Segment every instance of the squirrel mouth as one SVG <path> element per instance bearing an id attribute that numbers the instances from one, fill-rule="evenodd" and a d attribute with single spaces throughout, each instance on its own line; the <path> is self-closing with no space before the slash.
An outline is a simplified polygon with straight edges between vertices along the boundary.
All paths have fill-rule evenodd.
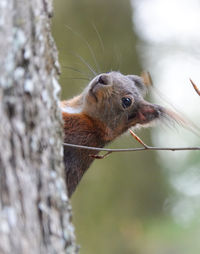
<path id="1" fill-rule="evenodd" d="M 128 119 L 131 120 L 135 119 L 136 120 L 137 120 L 139 124 L 146 124 L 152 122 L 153 120 L 161 118 L 163 111 L 162 107 L 159 106 L 154 104 L 143 104 L 136 110 L 131 113 Z"/>
<path id="2" fill-rule="evenodd" d="M 96 85 L 97 84 L 94 84 L 89 91 L 90 95 L 94 98 L 97 103 L 98 99 L 94 91 L 94 89 Z"/>
<path id="3" fill-rule="evenodd" d="M 97 103 L 98 101 L 98 99 L 96 95 L 96 90 L 95 92 L 96 88 L 96 87 L 98 84 L 99 83 L 98 80 L 96 81 L 94 81 L 93 84 L 92 84 L 90 89 L 89 92 L 95 100 Z"/>

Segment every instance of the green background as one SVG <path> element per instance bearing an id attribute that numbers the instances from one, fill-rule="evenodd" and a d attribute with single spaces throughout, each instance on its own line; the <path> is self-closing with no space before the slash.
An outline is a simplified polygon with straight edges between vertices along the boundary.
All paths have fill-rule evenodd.
<path id="1" fill-rule="evenodd" d="M 198 234 L 199 230 L 196 223 L 192 224 L 186 229 L 180 225 L 175 223 L 170 216 L 167 204 L 169 197 L 176 199 L 176 194 L 169 186 L 166 166 L 161 163 L 156 152 L 138 152 L 136 153 L 127 153 L 113 154 L 105 159 L 95 161 L 85 175 L 72 198 L 73 214 L 73 222 L 76 228 L 77 242 L 81 245 L 81 254 L 112 254 L 127 254 L 131 253 L 140 254 L 191 253 L 199 253 Z M 142 70 L 140 57 L 137 53 L 137 46 L 141 43 L 134 32 L 132 20 L 133 11 L 128 0 L 84 0 L 55 0 L 54 5 L 54 17 L 52 27 L 53 34 L 59 51 L 59 56 L 62 72 L 60 79 L 62 87 L 62 99 L 67 99 L 79 94 L 87 84 L 87 79 L 94 75 L 87 66 L 88 64 L 98 73 L 113 70 L 119 70 L 124 74 L 140 74 Z M 116 140 L 110 147 L 120 148 L 127 147 L 136 147 L 140 145 L 127 133 Z M 151 130 L 144 129 L 137 132 L 147 144 L 151 145 Z"/>

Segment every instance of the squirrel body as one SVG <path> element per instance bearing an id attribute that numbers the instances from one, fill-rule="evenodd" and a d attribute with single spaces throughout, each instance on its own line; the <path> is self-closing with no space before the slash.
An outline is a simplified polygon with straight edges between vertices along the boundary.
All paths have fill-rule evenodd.
<path id="1" fill-rule="evenodd" d="M 105 136 L 105 132 L 102 125 L 88 116 L 84 114 L 73 114 L 63 113 L 65 138 L 64 141 L 68 143 L 88 146 L 99 147 L 103 147 L 106 143 Z M 82 149 L 68 147 L 64 147 L 64 158 L 66 173 L 66 177 L 68 192 L 69 196 L 71 196 L 87 168 L 88 168 L 94 159 L 90 155 L 95 155 L 99 152 Z"/>
<path id="2" fill-rule="evenodd" d="M 156 119 L 160 119 L 166 117 L 167 113 L 164 108 L 155 104 L 152 104 L 144 100 L 143 97 L 146 92 L 146 87 L 140 77 L 135 75 L 124 75 L 119 72 L 110 72 L 97 75 L 88 85 L 81 94 L 69 100 L 60 102 L 64 124 L 64 142 L 79 145 L 98 147 L 103 147 L 110 142 L 133 126 L 139 125 L 144 126 Z M 86 170 L 87 170 L 94 159 L 91 155 L 96 155 L 99 151 L 92 151 L 79 148 L 75 148 L 64 146 L 64 160 L 66 172 L 66 178 L 69 197 L 71 196 Z"/>

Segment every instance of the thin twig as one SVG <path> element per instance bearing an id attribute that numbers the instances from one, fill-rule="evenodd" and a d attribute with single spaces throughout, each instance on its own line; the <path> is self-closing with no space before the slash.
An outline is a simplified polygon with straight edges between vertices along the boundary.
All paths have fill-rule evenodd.
<path id="1" fill-rule="evenodd" d="M 200 91 L 195 83 L 190 79 L 190 81 L 198 95 L 200 96 Z"/>
<path id="2" fill-rule="evenodd" d="M 90 155 L 90 157 L 97 159 L 103 159 L 108 156 L 113 152 L 111 151 L 108 152 L 103 155 Z"/>
<path id="3" fill-rule="evenodd" d="M 132 130 L 129 130 L 130 133 L 136 140 L 137 141 L 144 146 L 145 149 L 148 149 L 149 146 L 144 143 Z"/>
<path id="4" fill-rule="evenodd" d="M 154 147 L 148 146 L 148 148 L 132 148 L 116 149 L 102 148 L 86 146 L 73 144 L 67 143 L 63 143 L 64 146 L 66 146 L 74 148 L 78 148 L 88 150 L 90 150 L 102 152 L 102 151 L 109 152 L 130 152 L 145 151 L 149 150 L 164 151 L 179 151 L 196 150 L 200 150 L 200 146 L 194 147 Z"/>

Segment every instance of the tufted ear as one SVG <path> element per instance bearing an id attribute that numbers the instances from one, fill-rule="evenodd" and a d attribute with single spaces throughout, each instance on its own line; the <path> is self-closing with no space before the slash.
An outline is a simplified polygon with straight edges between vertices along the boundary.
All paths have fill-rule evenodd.
<path id="1" fill-rule="evenodd" d="M 134 82 L 139 91 L 142 95 L 143 96 L 145 96 L 147 92 L 147 87 L 144 83 L 142 78 L 136 75 L 127 75 L 128 78 Z"/>

